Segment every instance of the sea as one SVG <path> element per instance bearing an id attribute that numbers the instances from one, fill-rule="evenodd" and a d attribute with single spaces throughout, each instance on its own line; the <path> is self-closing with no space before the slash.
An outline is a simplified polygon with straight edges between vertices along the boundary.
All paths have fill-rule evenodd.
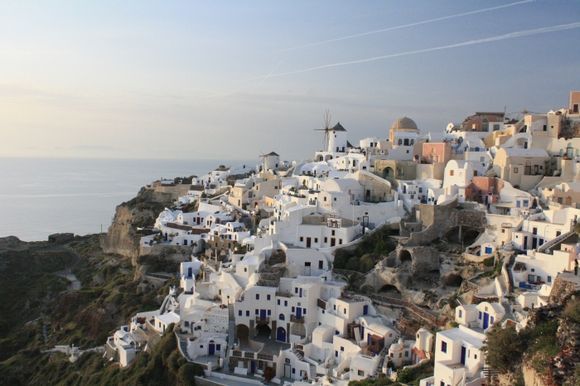
<path id="1" fill-rule="evenodd" d="M 0 237 L 15 236 L 25 241 L 35 241 L 46 240 L 51 233 L 70 232 L 81 235 L 106 232 L 112 220 L 117 205 L 134 197 L 142 186 L 161 178 L 172 178 L 180 176 L 202 175 L 222 164 L 227 166 L 248 165 L 256 164 L 258 160 L 169 160 L 123 159 L 49 158 L 0 158 Z"/>

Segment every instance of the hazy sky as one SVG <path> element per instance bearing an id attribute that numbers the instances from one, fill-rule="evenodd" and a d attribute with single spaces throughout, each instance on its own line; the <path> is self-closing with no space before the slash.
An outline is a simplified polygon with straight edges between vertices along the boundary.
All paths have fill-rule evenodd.
<path id="1" fill-rule="evenodd" d="M 368 136 L 385 136 L 392 120 L 407 114 L 424 130 L 442 130 L 449 121 L 459 122 L 474 111 L 519 110 L 544 111 L 566 105 L 570 89 L 580 89 L 580 1 L 393 1 L 150 1 L 5 1 L 0 2 L 0 156 L 247 159 L 274 149 L 286 159 L 304 158 L 323 144 L 321 134 L 312 130 L 323 126 L 323 114 L 326 109 L 348 129 L 351 141 Z"/>

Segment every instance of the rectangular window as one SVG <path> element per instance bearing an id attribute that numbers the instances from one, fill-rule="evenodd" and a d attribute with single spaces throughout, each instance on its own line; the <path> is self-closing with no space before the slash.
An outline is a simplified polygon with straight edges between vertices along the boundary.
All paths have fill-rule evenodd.
<path id="1" fill-rule="evenodd" d="M 246 312 L 246 317 L 249 317 L 250 316 L 250 312 L 248 309 Z"/>
<path id="2" fill-rule="evenodd" d="M 241 317 L 242 315 L 242 310 L 239 310 L 238 315 L 239 316 Z"/>
<path id="3" fill-rule="evenodd" d="M 318 268 L 321 269 L 323 269 L 323 260 L 319 260 Z"/>
<path id="4" fill-rule="evenodd" d="M 277 305 L 281 305 L 280 299 L 277 299 Z"/>
<path id="5" fill-rule="evenodd" d="M 267 300 L 271 300 L 271 296 L 269 293 L 267 296 Z"/>
<path id="6" fill-rule="evenodd" d="M 445 353 L 447 352 L 447 343 L 444 341 L 442 341 L 441 344 L 441 351 Z"/>
<path id="7" fill-rule="evenodd" d="M 260 295 L 258 294 L 256 294 L 256 300 L 259 300 L 260 299 Z"/>

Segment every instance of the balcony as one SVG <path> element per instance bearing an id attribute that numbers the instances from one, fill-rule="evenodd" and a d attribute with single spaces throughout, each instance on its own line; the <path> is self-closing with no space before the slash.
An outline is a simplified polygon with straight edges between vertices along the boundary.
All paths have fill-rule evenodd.
<path id="1" fill-rule="evenodd" d="M 302 316 L 299 317 L 295 315 L 291 315 L 290 317 L 290 321 L 296 323 L 304 323 L 304 317 Z"/>
<path id="2" fill-rule="evenodd" d="M 270 319 L 271 318 L 267 317 L 256 316 L 255 321 L 259 324 L 268 324 L 270 323 Z"/>

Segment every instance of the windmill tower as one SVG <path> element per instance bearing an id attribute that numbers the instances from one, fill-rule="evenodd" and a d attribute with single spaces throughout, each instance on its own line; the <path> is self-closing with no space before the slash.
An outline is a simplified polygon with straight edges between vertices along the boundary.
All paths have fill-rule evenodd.
<path id="1" fill-rule="evenodd" d="M 322 129 L 315 129 L 315 131 L 324 131 L 323 151 L 330 151 L 329 147 L 330 137 L 330 133 L 331 129 L 330 125 L 331 121 L 331 115 L 329 110 L 327 108 L 324 113 L 324 128 Z"/>

